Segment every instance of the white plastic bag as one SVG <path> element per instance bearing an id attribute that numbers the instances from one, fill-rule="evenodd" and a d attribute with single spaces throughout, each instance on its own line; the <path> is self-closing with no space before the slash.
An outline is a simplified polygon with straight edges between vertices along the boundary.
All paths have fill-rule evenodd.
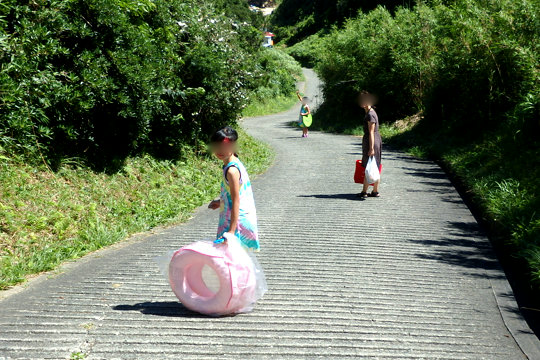
<path id="1" fill-rule="evenodd" d="M 375 158 L 371 156 L 368 161 L 365 172 L 365 177 L 367 180 L 367 184 L 372 184 L 376 182 L 380 179 L 380 175 Z"/>

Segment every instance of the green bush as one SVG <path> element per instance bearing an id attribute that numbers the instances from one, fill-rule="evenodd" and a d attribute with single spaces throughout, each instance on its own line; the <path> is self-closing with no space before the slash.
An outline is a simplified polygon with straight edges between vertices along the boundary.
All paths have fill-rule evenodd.
<path id="1" fill-rule="evenodd" d="M 335 124 L 338 128 L 347 128 L 358 119 L 358 107 L 355 96 L 364 88 L 378 94 L 381 106 L 379 110 L 382 119 L 398 119 L 416 113 L 421 105 L 422 97 L 420 91 L 430 82 L 433 75 L 433 59 L 430 55 L 433 51 L 433 36 L 429 25 L 433 22 L 433 10 L 427 7 L 417 7 L 417 12 L 399 8 L 394 17 L 385 9 L 380 7 L 367 14 L 361 14 L 358 18 L 348 21 L 342 31 L 336 30 L 324 39 L 323 47 L 327 50 L 321 54 L 317 69 L 325 83 L 326 108 L 341 108 L 349 115 L 343 118 L 349 123 Z"/>
<path id="2" fill-rule="evenodd" d="M 282 51 L 274 48 L 264 48 L 259 52 L 256 64 L 254 76 L 256 82 L 258 86 L 251 94 L 251 99 L 260 101 L 266 99 L 283 96 L 290 96 L 296 91 L 296 82 L 302 78 L 302 70 L 299 64 L 293 58 Z"/>
<path id="3" fill-rule="evenodd" d="M 212 0 L 212 4 L 218 11 L 222 12 L 227 17 L 242 22 L 246 21 L 254 27 L 258 29 L 262 27 L 264 22 L 264 16 L 259 12 L 252 12 L 247 3 L 251 3 L 251 1 L 243 0 Z"/>
<path id="4" fill-rule="evenodd" d="M 295 93 L 296 86 L 296 82 L 303 78 L 302 70 L 299 64 L 293 58 L 282 51 L 274 48 L 261 48 L 256 57 L 256 64 L 254 72 L 254 81 L 258 86 L 249 93 L 250 103 L 243 111 L 243 116 L 260 116 L 287 110 L 294 105 L 297 100 Z"/>
<path id="5" fill-rule="evenodd" d="M 387 129 L 386 140 L 414 151 L 442 160 L 461 180 L 473 195 L 474 201 L 498 238 L 505 238 L 511 253 L 527 261 L 536 282 L 540 285 L 540 184 L 540 121 L 540 71 L 538 67 L 540 50 L 540 14 L 537 1 L 527 0 L 476 1 L 470 0 L 434 1 L 410 9 L 400 8 L 393 14 L 381 7 L 347 21 L 342 29 L 337 28 L 322 39 L 322 48 L 316 60 L 316 69 L 324 82 L 325 102 L 314 116 L 323 129 L 355 133 L 363 116 L 356 103 L 356 97 L 360 90 L 365 89 L 379 95 L 378 112 L 382 122 L 390 123 L 408 116 L 422 113 L 423 119 L 411 130 Z"/>
<path id="6" fill-rule="evenodd" d="M 315 34 L 311 35 L 302 41 L 297 43 L 290 47 L 285 48 L 284 51 L 291 56 L 300 63 L 303 67 L 313 68 L 318 62 L 321 55 L 325 50 L 323 43 L 324 35 Z"/>
<path id="7" fill-rule="evenodd" d="M 383 6 L 392 11 L 399 6 L 406 6 L 410 7 L 417 2 L 413 0 L 341 0 L 337 1 L 333 0 L 283 0 L 279 6 L 271 16 L 270 23 L 277 36 L 278 41 L 285 44 L 292 45 L 301 41 L 307 37 L 318 33 L 322 30 L 330 29 L 334 25 L 341 25 L 345 19 L 355 17 L 360 10 L 367 11 L 374 9 L 379 5 Z"/>
<path id="8" fill-rule="evenodd" d="M 0 151 L 19 154 L 27 160 L 44 160 L 57 166 L 64 157 L 86 158 L 95 168 L 118 167 L 125 157 L 145 152 L 161 157 L 177 157 L 184 146 L 197 146 L 212 129 L 235 121 L 248 101 L 247 93 L 258 86 L 251 75 L 254 71 L 253 55 L 259 46 L 260 33 L 250 25 L 226 16 L 223 7 L 216 7 L 209 1 L 181 0 L 164 0 L 128 2 L 117 0 L 52 0 L 24 1 L 20 0 L 0 4 Z"/>
<path id="9" fill-rule="evenodd" d="M 157 160 L 149 156 L 131 157 L 127 158 L 121 170 L 113 174 L 97 173 L 75 163 L 63 163 L 55 173 L 26 164 L 13 162 L 0 163 L 0 291 L 21 282 L 29 275 L 53 269 L 64 261 L 78 258 L 88 253 L 121 240 L 132 234 L 148 230 L 157 226 L 174 225 L 188 220 L 192 215 L 193 210 L 219 195 L 219 186 L 222 175 L 219 161 L 212 156 L 200 155 L 189 149 L 180 160 Z M 240 129 L 239 153 L 251 176 L 263 172 L 272 161 L 272 153 L 268 146 L 255 140 Z"/>
<path id="10" fill-rule="evenodd" d="M 532 1 L 520 1 L 480 2 L 469 0 L 459 0 L 448 6 L 440 5 L 433 6 L 419 5 L 412 10 L 400 8 L 393 16 L 383 7 L 348 21 L 342 31 L 337 29 L 324 39 L 322 53 L 317 69 L 325 83 L 325 96 L 327 100 L 326 108 L 338 108 L 352 115 L 357 111 L 355 97 L 360 89 L 370 90 L 379 95 L 381 118 L 390 121 L 425 110 L 426 121 L 437 122 L 437 127 L 441 126 L 459 130 L 466 126 L 468 131 L 493 129 L 507 121 L 518 104 L 528 100 L 536 107 L 538 83 L 538 42 L 534 40 L 538 34 L 539 19 Z M 337 124 L 345 128 L 351 124 Z"/>

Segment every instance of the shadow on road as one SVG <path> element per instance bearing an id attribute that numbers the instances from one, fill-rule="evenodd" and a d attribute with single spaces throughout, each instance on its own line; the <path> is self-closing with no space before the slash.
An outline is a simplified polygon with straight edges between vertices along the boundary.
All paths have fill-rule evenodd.
<path id="1" fill-rule="evenodd" d="M 198 318 L 202 318 L 207 317 L 200 314 L 192 311 L 186 308 L 180 303 L 176 301 L 170 301 L 168 302 L 146 302 L 138 303 L 131 305 L 127 304 L 121 305 L 117 305 L 112 307 L 113 310 L 122 311 L 137 311 L 143 314 L 160 316 L 177 317 Z"/>
<path id="2" fill-rule="evenodd" d="M 440 186 L 449 186 L 450 183 L 446 174 L 438 169 L 424 169 L 420 171 L 416 169 L 412 168 L 404 167 L 399 167 L 404 170 L 405 170 L 405 174 L 415 176 L 413 177 L 418 177 L 436 180 L 445 180 L 440 183 L 434 183 Z"/>
<path id="3" fill-rule="evenodd" d="M 351 193 L 346 193 L 344 194 L 323 194 L 303 195 L 299 195 L 298 197 L 308 198 L 329 199 L 341 199 L 348 200 L 361 201 L 365 199 L 360 199 L 356 193 L 350 194 Z"/>
<path id="4" fill-rule="evenodd" d="M 498 261 L 487 241 L 480 241 L 475 238 L 484 235 L 476 222 L 448 222 L 450 229 L 447 237 L 435 239 L 410 239 L 409 241 L 432 247 L 433 251 L 427 254 L 425 253 L 416 254 L 417 257 L 430 260 L 436 260 L 448 264 L 461 267 L 468 270 L 463 274 L 470 276 L 488 278 L 505 278 L 502 272 L 498 275 L 489 274 L 483 271 L 500 269 Z M 475 270 L 471 274 L 469 270 Z"/>
<path id="5" fill-rule="evenodd" d="M 427 160 L 411 156 L 412 155 L 406 155 L 408 154 L 398 152 L 397 154 L 392 154 L 394 155 L 389 156 L 390 159 L 400 161 L 404 161 L 408 163 L 416 164 L 429 165 L 433 165 L 432 161 Z M 388 150 L 392 150 L 396 150 L 390 146 L 387 146 Z M 412 169 L 411 167 L 411 170 L 418 170 L 416 169 Z M 441 171 L 437 169 L 436 171 Z M 383 146 L 385 145 L 383 142 Z M 383 155 L 384 157 L 384 153 L 383 151 Z M 383 150 L 384 152 L 384 147 Z"/>

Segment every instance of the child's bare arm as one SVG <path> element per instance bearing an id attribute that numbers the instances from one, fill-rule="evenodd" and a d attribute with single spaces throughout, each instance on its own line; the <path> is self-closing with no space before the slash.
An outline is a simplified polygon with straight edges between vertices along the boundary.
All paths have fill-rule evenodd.
<path id="1" fill-rule="evenodd" d="M 240 185 L 240 174 L 239 170 L 235 167 L 230 167 L 227 173 L 227 179 L 229 184 L 231 196 L 232 206 L 231 213 L 230 226 L 228 232 L 233 234 L 236 232 L 239 215 L 240 199 L 239 193 Z"/>

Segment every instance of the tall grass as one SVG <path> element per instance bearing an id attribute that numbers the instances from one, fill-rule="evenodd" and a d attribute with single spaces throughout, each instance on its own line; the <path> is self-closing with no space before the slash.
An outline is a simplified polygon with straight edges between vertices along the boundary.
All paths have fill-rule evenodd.
<path id="1" fill-rule="evenodd" d="M 298 102 L 296 94 L 291 94 L 288 96 L 283 96 L 281 95 L 264 100 L 256 99 L 251 102 L 243 111 L 243 116 L 248 117 L 261 116 L 280 112 L 285 111 L 289 109 Z"/>
<path id="2" fill-rule="evenodd" d="M 173 225 L 187 220 L 194 209 L 219 195 L 219 187 L 221 171 L 219 162 L 208 155 L 199 155 L 187 150 L 180 161 L 158 161 L 151 157 L 128 158 L 120 171 L 113 174 L 97 173 L 73 161 L 64 163 L 56 173 L 44 168 L 39 169 L 22 163 L 14 162 L 4 155 L 0 167 L 0 290 L 23 281 L 29 275 L 53 269 L 64 261 L 77 258 L 85 254 L 121 240 L 134 233 L 144 231 L 160 225 Z M 272 153 L 269 147 L 240 132 L 240 152 L 248 170 L 253 174 L 262 173 L 272 160 Z"/>
<path id="3" fill-rule="evenodd" d="M 259 55 L 256 77 L 259 87 L 250 92 L 250 103 L 242 112 L 242 116 L 257 116 L 270 114 L 287 110 L 296 103 L 296 82 L 300 81 L 303 77 L 302 70 L 299 63 L 292 57 L 283 52 L 278 49 L 272 48 L 262 49 Z"/>
<path id="4" fill-rule="evenodd" d="M 479 215 L 484 221 L 493 240 L 520 263 L 524 263 L 529 270 L 531 287 L 540 294 L 540 181 L 540 151 L 536 148 L 521 146 L 497 131 L 485 134 L 475 142 L 468 142 L 448 136 L 444 136 L 425 127 L 421 122 L 412 126 L 401 128 L 391 125 L 380 126 L 384 141 L 407 151 L 414 156 L 439 160 L 461 185 L 468 195 Z"/>

